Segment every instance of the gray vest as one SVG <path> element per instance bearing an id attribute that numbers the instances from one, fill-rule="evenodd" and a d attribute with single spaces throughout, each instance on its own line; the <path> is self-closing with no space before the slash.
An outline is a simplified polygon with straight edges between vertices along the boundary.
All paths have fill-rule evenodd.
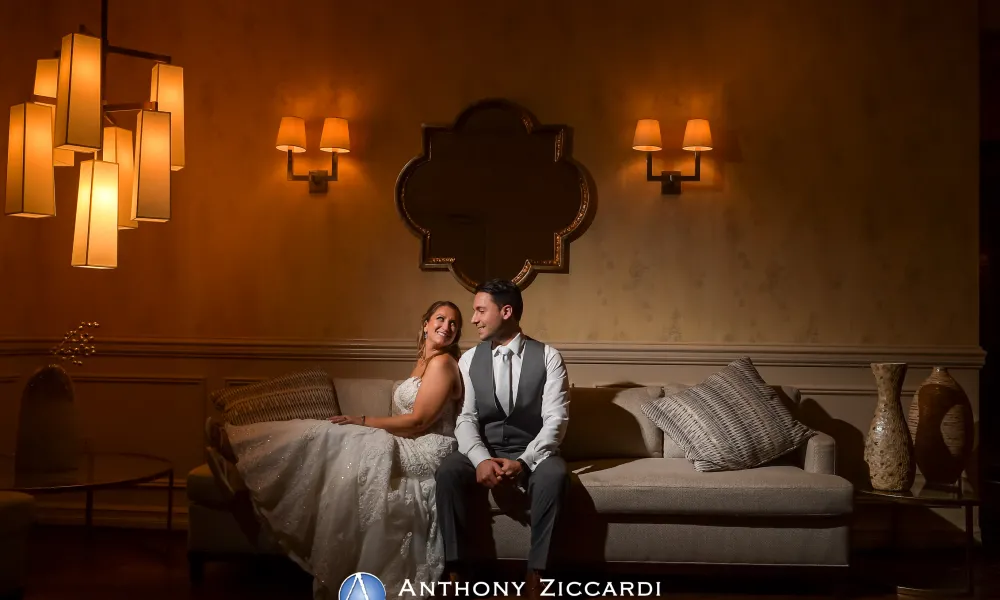
<path id="1" fill-rule="evenodd" d="M 470 365 L 470 376 L 475 394 L 480 436 L 492 455 L 497 457 L 497 452 L 512 453 L 521 453 L 540 431 L 543 423 L 541 411 L 542 405 L 542 395 L 547 376 L 544 357 L 544 344 L 524 336 L 521 368 L 516 398 L 510 415 L 506 414 L 496 396 L 494 382 L 492 348 L 491 342 L 485 341 L 478 345 Z"/>

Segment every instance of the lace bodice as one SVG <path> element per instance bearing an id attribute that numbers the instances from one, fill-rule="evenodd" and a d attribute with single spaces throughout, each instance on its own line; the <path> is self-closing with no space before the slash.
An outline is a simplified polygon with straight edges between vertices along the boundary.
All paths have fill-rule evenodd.
<path id="1" fill-rule="evenodd" d="M 410 377 L 399 384 L 393 395 L 393 414 L 407 414 L 412 413 L 421 382 L 421 377 Z M 455 402 L 449 400 L 446 404 L 439 419 L 424 434 L 430 433 L 454 437 L 456 414 L 457 408 Z"/>

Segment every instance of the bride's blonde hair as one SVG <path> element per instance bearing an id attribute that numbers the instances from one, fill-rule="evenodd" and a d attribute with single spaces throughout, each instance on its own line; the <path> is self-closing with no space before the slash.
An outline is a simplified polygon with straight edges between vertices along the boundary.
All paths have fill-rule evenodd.
<path id="1" fill-rule="evenodd" d="M 456 360 L 460 359 L 461 352 L 459 345 L 462 329 L 463 319 L 461 311 L 455 304 L 449 301 L 435 301 L 427 310 L 424 314 L 421 320 L 421 329 L 418 334 L 417 347 L 417 359 L 424 358 L 424 349 L 426 337 L 426 333 L 423 328 L 438 309 L 444 306 L 452 308 L 457 314 L 457 325 L 455 337 L 452 343 L 441 351 L 449 354 Z M 433 357 L 426 357 L 428 360 Z"/>

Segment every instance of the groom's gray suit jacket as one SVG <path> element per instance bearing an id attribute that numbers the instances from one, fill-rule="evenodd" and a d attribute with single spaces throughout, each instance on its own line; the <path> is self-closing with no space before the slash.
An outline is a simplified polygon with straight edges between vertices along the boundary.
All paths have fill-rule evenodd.
<path id="1" fill-rule="evenodd" d="M 469 371 L 475 394 L 480 436 L 492 455 L 521 453 L 538 434 L 542 427 L 542 396 L 547 375 L 546 370 L 543 344 L 525 336 L 517 394 L 509 416 L 503 409 L 495 393 L 493 365 L 493 350 L 489 341 L 480 343 L 473 356 Z"/>

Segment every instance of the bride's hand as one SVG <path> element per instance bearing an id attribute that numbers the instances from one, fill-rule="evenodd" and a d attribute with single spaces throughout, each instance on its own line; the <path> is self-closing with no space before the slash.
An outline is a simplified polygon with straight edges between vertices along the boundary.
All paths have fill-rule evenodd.
<path id="1" fill-rule="evenodd" d="M 364 425 L 365 420 L 364 416 L 354 416 L 343 415 L 339 416 L 330 417 L 329 421 L 335 424 L 345 424 Z"/>

